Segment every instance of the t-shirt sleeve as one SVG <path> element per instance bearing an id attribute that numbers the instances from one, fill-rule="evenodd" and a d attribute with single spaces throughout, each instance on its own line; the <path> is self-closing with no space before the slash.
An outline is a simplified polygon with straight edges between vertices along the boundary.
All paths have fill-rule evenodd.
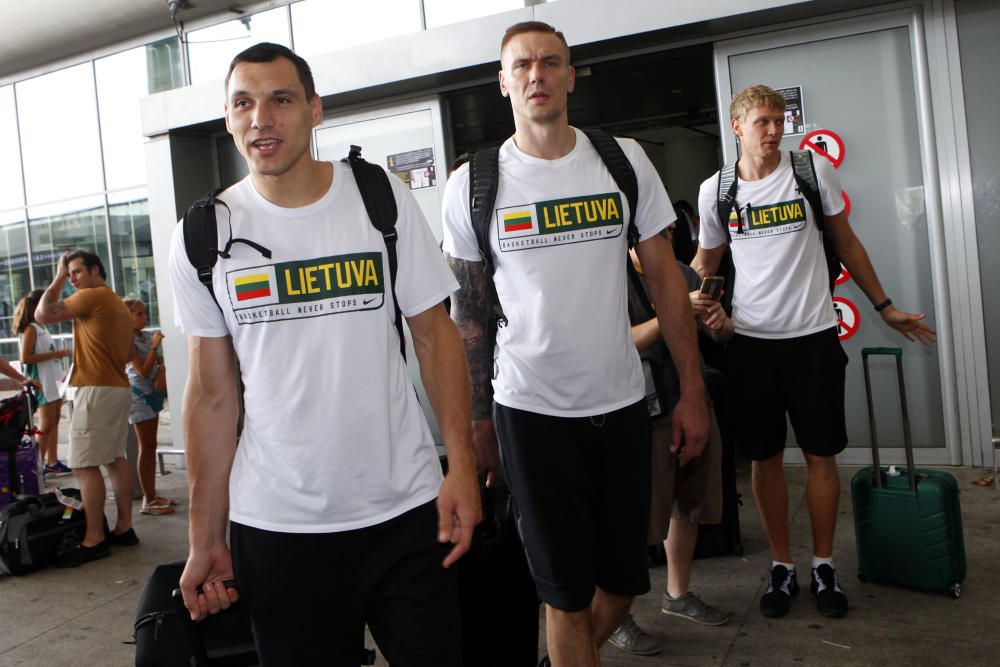
<path id="1" fill-rule="evenodd" d="M 231 334 L 220 309 L 205 286 L 198 278 L 195 269 L 188 259 L 184 245 L 183 224 L 178 224 L 174 230 L 169 259 L 169 271 L 174 299 L 174 314 L 175 322 L 185 334 L 199 337 L 216 338 Z"/>
<path id="2" fill-rule="evenodd" d="M 96 290 L 88 289 L 76 291 L 65 298 L 64 303 L 72 313 L 74 317 L 84 317 L 90 314 L 99 304 L 100 300 Z"/>
<path id="3" fill-rule="evenodd" d="M 646 240 L 659 233 L 676 220 L 676 213 L 660 177 L 645 152 L 636 141 L 629 139 L 618 139 L 619 143 L 632 165 L 637 177 L 638 189 L 638 202 L 635 221 L 640 237 L 640 241 Z"/>
<path id="4" fill-rule="evenodd" d="M 727 242 L 725 230 L 718 216 L 717 201 L 719 177 L 719 172 L 702 183 L 699 190 L 698 205 L 700 220 L 699 245 L 706 249 L 712 249 L 720 246 Z"/>
<path id="5" fill-rule="evenodd" d="M 838 214 L 845 209 L 846 204 L 843 198 L 842 188 L 839 177 L 834 167 L 828 160 L 814 156 L 814 163 L 820 188 L 820 193 L 825 216 L 829 217 Z"/>
<path id="6" fill-rule="evenodd" d="M 457 259 L 478 262 L 482 261 L 472 224 L 469 208 L 469 171 L 468 164 L 464 164 L 448 178 L 444 192 L 442 208 L 443 240 L 443 252 Z"/>
<path id="7" fill-rule="evenodd" d="M 398 210 L 397 225 L 398 240 L 397 251 L 396 297 L 403 315 L 409 317 L 419 314 L 443 301 L 448 295 L 457 289 L 458 285 L 414 197 L 406 185 L 397 177 L 389 176 L 396 197 Z"/>

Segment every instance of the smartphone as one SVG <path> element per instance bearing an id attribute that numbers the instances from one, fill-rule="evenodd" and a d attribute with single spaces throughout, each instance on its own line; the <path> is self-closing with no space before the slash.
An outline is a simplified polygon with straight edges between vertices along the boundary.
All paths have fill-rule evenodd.
<path id="1" fill-rule="evenodd" d="M 721 295 L 724 282 L 724 277 L 720 276 L 704 276 L 700 289 L 700 292 L 717 301 Z"/>

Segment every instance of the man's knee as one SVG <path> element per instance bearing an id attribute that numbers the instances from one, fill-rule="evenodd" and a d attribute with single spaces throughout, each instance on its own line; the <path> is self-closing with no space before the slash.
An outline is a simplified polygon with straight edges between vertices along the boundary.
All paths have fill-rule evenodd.
<path id="1" fill-rule="evenodd" d="M 808 475 L 810 479 L 816 481 L 831 480 L 835 480 L 839 481 L 838 469 L 835 456 L 822 456 L 809 454 L 805 454 Z"/>

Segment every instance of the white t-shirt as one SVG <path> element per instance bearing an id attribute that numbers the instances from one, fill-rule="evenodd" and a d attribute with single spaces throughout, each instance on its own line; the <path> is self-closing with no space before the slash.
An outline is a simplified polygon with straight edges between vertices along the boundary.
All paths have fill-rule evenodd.
<path id="1" fill-rule="evenodd" d="M 573 417 L 606 413 L 639 401 L 644 395 L 643 374 L 628 326 L 625 260 L 627 255 L 628 204 L 589 139 L 577 129 L 575 147 L 565 156 L 555 160 L 538 159 L 521 152 L 510 138 L 499 149 L 500 178 L 490 234 L 497 292 L 509 325 L 498 329 L 493 399 L 504 406 L 555 416 Z M 663 185 L 650 162 L 635 140 L 618 140 L 637 175 L 639 199 L 636 222 L 642 241 L 658 233 L 676 218 Z M 468 167 L 463 165 L 449 180 L 443 196 L 444 251 L 459 260 L 482 261 L 470 219 Z"/>
<path id="2" fill-rule="evenodd" d="M 318 202 L 293 210 L 273 205 L 257 193 L 249 176 L 219 196 L 229 207 L 217 206 L 220 249 L 231 235 L 255 241 L 274 252 L 270 260 L 245 244 L 233 244 L 230 259 L 219 258 L 212 277 L 221 312 L 186 257 L 181 224 L 174 234 L 170 263 L 177 322 L 186 334 L 205 338 L 231 335 L 245 386 L 245 425 L 230 478 L 230 519 L 265 530 L 303 533 L 344 531 L 379 524 L 437 497 L 442 476 L 433 440 L 399 350 L 383 237 L 371 224 L 350 169 L 337 163 L 331 188 Z M 390 177 L 398 204 L 396 293 L 403 315 L 415 316 L 440 302 L 458 287 L 414 199 L 398 178 Z"/>
<path id="3" fill-rule="evenodd" d="M 755 181 L 738 180 L 737 199 L 728 222 L 732 238 L 731 251 L 736 270 L 732 317 L 736 332 L 753 337 L 776 339 L 808 335 L 836 326 L 837 320 L 832 305 L 827 268 L 820 232 L 809 204 L 797 190 L 790 155 L 783 151 L 778 168 L 766 177 Z M 717 205 L 719 172 L 701 184 L 699 195 L 700 229 L 700 245 L 708 250 L 726 243 L 725 231 L 718 218 Z M 832 166 L 825 159 L 814 159 L 824 212 L 827 217 L 840 213 L 844 208 L 840 181 Z M 743 218 L 744 234 L 737 233 L 737 208 Z"/>

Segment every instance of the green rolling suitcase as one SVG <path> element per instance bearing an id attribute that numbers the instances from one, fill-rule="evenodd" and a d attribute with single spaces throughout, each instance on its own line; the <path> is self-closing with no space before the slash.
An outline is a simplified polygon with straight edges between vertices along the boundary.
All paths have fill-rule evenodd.
<path id="1" fill-rule="evenodd" d="M 957 481 L 950 473 L 915 468 L 907 409 L 900 348 L 864 348 L 862 352 L 873 454 L 873 467 L 859 470 L 852 479 L 852 496 L 858 558 L 858 579 L 936 591 L 948 591 L 958 599 L 966 573 L 966 560 Z M 880 467 L 868 358 L 877 355 L 895 356 L 901 402 L 906 462 L 906 470 L 890 476 L 890 468 Z"/>

